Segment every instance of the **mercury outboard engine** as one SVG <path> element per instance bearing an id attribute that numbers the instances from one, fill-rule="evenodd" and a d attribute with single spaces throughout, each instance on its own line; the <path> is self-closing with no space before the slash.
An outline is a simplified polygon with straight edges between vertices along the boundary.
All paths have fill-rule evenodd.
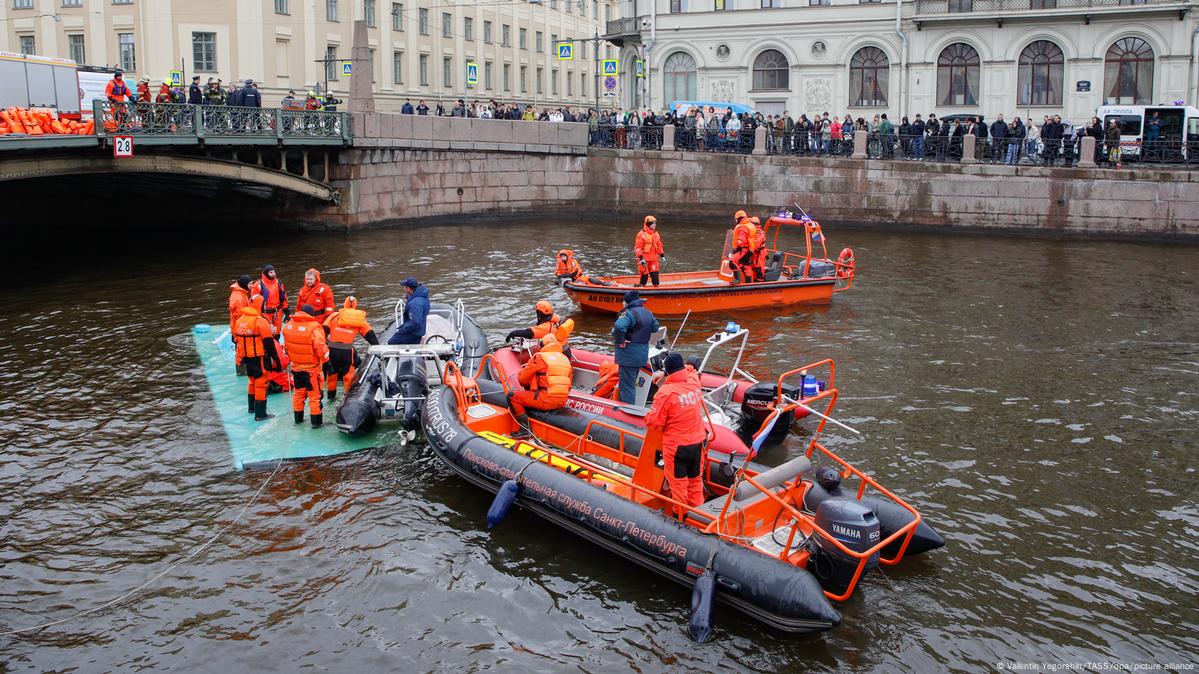
<path id="1" fill-rule="evenodd" d="M 873 511 L 858 501 L 841 497 L 825 499 L 816 509 L 815 520 L 819 527 L 834 537 L 847 548 L 856 552 L 864 552 L 878 544 L 881 539 L 880 524 Z M 825 589 L 836 594 L 844 593 L 855 573 L 859 560 L 843 553 L 831 542 L 818 533 L 812 539 L 809 567 Z M 877 552 L 867 560 L 863 574 L 877 566 L 879 556 Z"/>
<path id="2" fill-rule="evenodd" d="M 421 356 L 410 356 L 399 360 L 394 378 L 388 378 L 386 397 L 404 399 L 397 409 L 388 409 L 387 414 L 392 415 L 402 411 L 402 427 L 408 431 L 418 428 L 423 401 L 428 392 L 425 359 Z"/>
<path id="3" fill-rule="evenodd" d="M 336 417 L 338 429 L 352 436 L 364 434 L 372 430 L 380 417 L 376 394 L 381 386 L 381 378 L 378 372 L 372 372 L 356 379 L 342 404 L 338 409 Z"/>
<path id="4" fill-rule="evenodd" d="M 741 407 L 741 418 L 738 428 L 738 433 L 747 444 L 767 420 L 770 414 L 769 405 L 776 399 L 778 388 L 776 384 L 771 382 L 757 382 L 746 390 Z M 782 441 L 794 421 L 794 413 L 789 411 L 779 416 L 765 441 L 765 445 L 773 445 Z M 799 399 L 800 387 L 783 385 L 783 394 L 794 399 Z"/>

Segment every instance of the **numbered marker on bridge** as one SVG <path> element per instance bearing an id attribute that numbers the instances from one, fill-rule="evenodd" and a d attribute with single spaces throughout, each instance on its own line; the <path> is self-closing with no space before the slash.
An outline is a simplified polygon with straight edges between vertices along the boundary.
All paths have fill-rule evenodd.
<path id="1" fill-rule="evenodd" d="M 132 136 L 115 136 L 113 139 L 113 154 L 114 158 L 130 158 L 134 156 L 134 141 Z"/>

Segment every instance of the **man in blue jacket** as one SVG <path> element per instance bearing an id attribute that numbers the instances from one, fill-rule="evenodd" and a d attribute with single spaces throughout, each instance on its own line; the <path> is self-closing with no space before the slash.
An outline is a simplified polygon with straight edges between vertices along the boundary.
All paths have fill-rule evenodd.
<path id="1" fill-rule="evenodd" d="M 623 404 L 636 404 L 636 384 L 640 369 L 648 363 L 650 337 L 660 328 L 656 318 L 645 306 L 637 291 L 628 291 L 624 296 L 625 310 L 619 314 L 612 331 L 615 345 L 615 362 L 619 369 L 619 398 Z"/>
<path id="2" fill-rule="evenodd" d="M 426 326 L 426 321 L 430 308 L 428 289 L 414 278 L 410 277 L 403 282 L 406 295 L 406 302 L 403 317 L 404 321 L 389 339 L 387 343 L 393 345 L 402 344 L 419 344 L 425 334 Z"/>

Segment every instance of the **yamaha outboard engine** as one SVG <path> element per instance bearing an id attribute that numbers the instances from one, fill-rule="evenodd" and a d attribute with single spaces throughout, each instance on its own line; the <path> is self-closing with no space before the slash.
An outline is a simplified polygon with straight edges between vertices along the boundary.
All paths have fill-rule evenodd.
<path id="1" fill-rule="evenodd" d="M 840 486 L 841 480 L 840 474 L 833 468 L 822 467 L 815 470 L 812 476 L 813 480 L 803 498 L 803 511 L 815 514 L 821 503 L 831 498 L 853 498 L 854 494 L 845 492 Z M 911 513 L 890 499 L 865 493 L 859 501 L 874 513 L 879 522 L 882 537 L 886 538 L 910 523 L 913 518 Z M 905 556 L 911 556 L 939 548 L 945 545 L 944 539 L 936 532 L 928 520 L 923 519 L 916 528 L 904 552 Z M 902 537 L 883 548 L 882 555 L 892 559 L 899 551 L 904 542 Z"/>
<path id="2" fill-rule="evenodd" d="M 861 553 L 878 544 L 881 539 L 880 524 L 873 511 L 858 501 L 840 497 L 825 499 L 816 509 L 815 523 L 849 549 Z M 819 534 L 813 534 L 809 570 L 813 572 L 826 590 L 838 594 L 844 593 L 855 573 L 860 560 L 843 553 L 831 542 Z M 877 552 L 867 560 L 863 574 L 877 566 L 879 556 Z"/>
<path id="3" fill-rule="evenodd" d="M 769 406 L 777 397 L 778 386 L 771 382 L 757 382 L 746 390 L 741 407 L 741 419 L 737 432 L 747 444 L 767 420 L 771 412 Z M 766 439 L 765 445 L 773 445 L 783 441 L 794 420 L 794 413 L 790 411 L 779 416 Z M 783 394 L 794 399 L 799 399 L 800 388 L 796 386 L 783 385 Z"/>
<path id="4" fill-rule="evenodd" d="M 376 395 L 381 385 L 381 378 L 378 372 L 372 372 L 364 376 L 357 378 L 337 412 L 336 416 L 338 429 L 353 436 L 364 434 L 372 430 L 380 416 Z"/>
<path id="5" fill-rule="evenodd" d="M 391 385 L 395 387 L 394 397 L 403 398 L 402 409 L 402 425 L 407 430 L 415 430 L 419 425 L 422 406 L 428 390 L 425 361 L 424 357 L 418 356 L 410 356 L 399 361 L 395 378 Z"/>

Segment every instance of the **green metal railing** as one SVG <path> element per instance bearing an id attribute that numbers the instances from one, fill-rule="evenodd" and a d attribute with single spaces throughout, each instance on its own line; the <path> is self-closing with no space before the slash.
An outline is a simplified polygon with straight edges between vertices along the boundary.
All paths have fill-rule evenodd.
<path id="1" fill-rule="evenodd" d="M 142 141 L 169 142 L 191 139 L 195 142 L 208 142 L 260 144 L 277 142 L 307 144 L 349 144 L 352 134 L 349 113 L 312 110 L 290 110 L 236 106 L 115 102 L 96 100 L 94 104 L 96 135 L 103 137 L 130 135 Z"/>

